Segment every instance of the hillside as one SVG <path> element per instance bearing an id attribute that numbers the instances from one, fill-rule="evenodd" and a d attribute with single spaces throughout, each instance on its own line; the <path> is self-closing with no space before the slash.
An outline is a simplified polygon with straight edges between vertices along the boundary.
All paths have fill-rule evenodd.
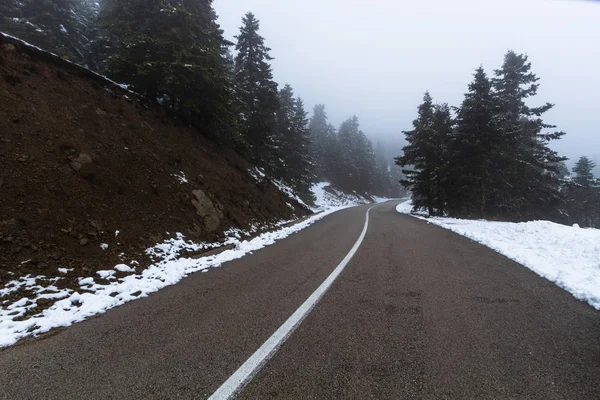
<path id="1" fill-rule="evenodd" d="M 227 229 L 267 228 L 271 223 L 306 216 L 310 211 L 285 195 L 267 179 L 257 181 L 248 171 L 255 168 L 233 151 L 218 148 L 201 134 L 130 92 L 87 70 L 0 34 L 0 289 L 10 280 L 28 275 L 54 277 L 60 267 L 70 271 L 54 284 L 58 287 L 78 287 L 77 279 L 126 261 L 136 260 L 140 271 L 149 263 L 144 251 L 179 232 L 197 243 L 219 241 Z"/>

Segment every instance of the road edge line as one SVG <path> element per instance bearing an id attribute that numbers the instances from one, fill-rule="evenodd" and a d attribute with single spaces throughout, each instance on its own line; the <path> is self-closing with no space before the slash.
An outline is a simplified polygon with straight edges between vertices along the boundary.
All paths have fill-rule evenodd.
<path id="1" fill-rule="evenodd" d="M 342 272 L 358 250 L 363 241 L 368 229 L 369 221 L 369 212 L 378 205 L 373 205 L 366 211 L 365 218 L 365 223 L 361 234 L 349 252 L 333 271 L 313 293 L 308 298 L 275 332 L 269 339 L 228 378 L 209 398 L 209 400 L 226 400 L 234 398 L 254 377 L 292 334 L 314 308 L 328 290 L 332 284 Z"/>

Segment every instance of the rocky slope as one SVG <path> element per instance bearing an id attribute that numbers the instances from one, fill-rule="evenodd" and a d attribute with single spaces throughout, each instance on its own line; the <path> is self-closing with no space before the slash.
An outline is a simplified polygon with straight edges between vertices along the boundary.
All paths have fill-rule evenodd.
<path id="1" fill-rule="evenodd" d="M 196 242 L 215 242 L 230 227 L 245 229 L 253 225 L 266 226 L 271 222 L 294 219 L 309 214 L 308 210 L 282 193 L 267 179 L 258 179 L 249 172 L 253 167 L 236 153 L 218 148 L 200 133 L 122 88 L 82 68 L 0 34 L 0 287 L 22 275 L 55 277 L 59 268 L 70 269 L 55 286 L 77 286 L 76 279 L 113 266 L 127 258 L 139 260 L 144 269 L 144 250 L 179 232 Z"/>

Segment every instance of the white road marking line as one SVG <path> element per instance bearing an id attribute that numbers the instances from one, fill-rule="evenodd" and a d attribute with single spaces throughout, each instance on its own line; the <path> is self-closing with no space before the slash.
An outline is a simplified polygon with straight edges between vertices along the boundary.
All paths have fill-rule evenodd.
<path id="1" fill-rule="evenodd" d="M 231 399 L 244 388 L 274 354 L 278 349 L 291 335 L 313 309 L 358 250 L 367 232 L 369 221 L 369 213 L 373 206 L 367 210 L 366 214 L 364 227 L 362 232 L 355 244 L 347 255 L 327 278 L 278 330 L 225 382 L 212 395 L 208 400 L 220 400 Z"/>

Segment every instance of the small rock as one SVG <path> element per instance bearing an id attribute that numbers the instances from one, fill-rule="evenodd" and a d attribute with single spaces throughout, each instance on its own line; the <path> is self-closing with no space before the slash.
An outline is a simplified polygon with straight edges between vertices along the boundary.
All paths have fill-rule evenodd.
<path id="1" fill-rule="evenodd" d="M 17 157 L 17 161 L 22 162 L 27 162 L 29 158 L 29 157 L 25 155 L 21 155 Z"/>
<path id="2" fill-rule="evenodd" d="M 103 110 L 99 108 L 96 109 L 96 114 L 99 115 L 106 115 L 107 113 Z"/>
<path id="3" fill-rule="evenodd" d="M 88 244 L 89 240 L 85 238 L 84 238 L 80 240 L 79 243 L 82 246 L 84 246 Z"/>
<path id="4" fill-rule="evenodd" d="M 84 165 L 92 163 L 92 161 L 91 157 L 87 154 L 80 154 L 77 158 L 73 159 L 70 164 L 74 171 L 79 171 Z"/>
<path id="5" fill-rule="evenodd" d="M 74 161 L 70 163 L 70 164 L 73 169 L 73 170 L 78 171 L 81 169 L 82 165 L 79 163 Z"/>

